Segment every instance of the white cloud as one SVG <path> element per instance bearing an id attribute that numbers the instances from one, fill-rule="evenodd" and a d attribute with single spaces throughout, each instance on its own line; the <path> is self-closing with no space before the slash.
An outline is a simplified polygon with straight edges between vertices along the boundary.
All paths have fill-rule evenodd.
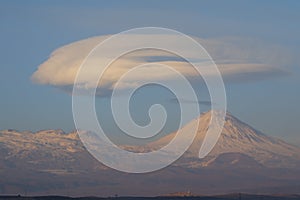
<path id="1" fill-rule="evenodd" d="M 218 66 L 220 71 L 224 78 L 235 79 L 233 78 L 242 76 L 244 80 L 255 79 L 260 75 L 263 77 L 268 76 L 287 74 L 283 69 L 274 64 L 284 65 L 280 56 L 274 57 L 274 52 L 267 48 L 262 49 L 260 44 L 258 50 L 254 44 L 248 45 L 243 44 L 243 40 L 225 39 L 202 39 L 194 37 L 202 45 L 206 48 Z M 130 76 L 133 79 L 128 81 L 121 87 L 123 88 L 134 87 L 136 80 L 143 78 L 151 81 L 168 79 L 169 80 L 177 79 L 155 63 L 165 64 L 172 67 L 188 78 L 194 78 L 199 76 L 195 69 L 188 63 L 181 59 L 177 56 L 166 52 L 155 50 L 145 50 L 143 51 L 137 51 L 123 56 L 113 63 L 105 73 L 104 77 L 101 81 L 98 86 L 108 91 L 112 89 L 114 85 L 122 75 L 135 66 L 146 63 L 153 63 L 148 68 L 146 74 L 134 74 Z M 65 88 L 73 85 L 77 72 L 84 59 L 94 47 L 110 36 L 99 36 L 75 42 L 55 50 L 47 60 L 41 64 L 31 77 L 34 82 L 40 84 L 45 84 Z M 95 65 L 85 74 L 84 79 L 86 86 L 90 85 L 94 85 L 96 81 L 94 77 L 95 71 L 99 70 L 99 66 Z M 202 69 L 201 73 L 212 76 L 214 75 L 208 66 Z M 102 58 L 98 57 L 92 61 L 96 63 Z M 114 49 L 113 47 L 106 51 L 110 51 Z M 277 54 L 283 56 L 281 51 Z M 194 59 L 199 59 L 197 54 Z M 133 36 L 139 40 L 139 36 Z M 163 37 L 174 37 L 169 35 Z"/>

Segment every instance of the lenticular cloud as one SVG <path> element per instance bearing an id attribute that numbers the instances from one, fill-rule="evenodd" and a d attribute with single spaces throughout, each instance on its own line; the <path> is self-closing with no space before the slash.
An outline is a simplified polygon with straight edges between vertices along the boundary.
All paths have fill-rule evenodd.
<path id="1" fill-rule="evenodd" d="M 105 72 L 105 76 L 99 83 L 91 78 L 94 73 L 100 68 L 105 66 L 96 65 L 104 58 L 100 56 L 94 59 L 94 67 L 90 67 L 90 70 L 85 74 L 84 83 L 87 90 L 97 82 L 97 86 L 105 91 L 111 91 L 119 79 L 127 72 L 134 67 L 145 64 L 147 73 L 142 76 L 139 74 L 132 74 L 130 79 L 118 86 L 119 89 L 127 89 L 135 86 L 136 81 L 141 78 L 151 81 L 158 81 L 163 80 L 176 81 L 176 77 L 174 77 L 162 68 L 160 64 L 167 65 L 175 69 L 189 79 L 199 77 L 199 75 L 192 65 L 188 63 L 182 58 L 169 52 L 151 49 L 146 49 L 127 53 L 119 57 L 120 58 L 113 62 Z M 104 40 L 111 36 L 105 35 L 82 40 L 63 46 L 55 50 L 45 62 L 41 64 L 31 77 L 32 81 L 36 83 L 50 85 L 64 89 L 72 88 L 77 73 L 84 60 L 93 49 Z M 261 77 L 285 74 L 285 72 L 267 63 L 263 63 L 254 57 L 252 59 L 250 53 L 243 57 L 241 53 L 235 54 L 240 51 L 238 46 L 230 46 L 230 53 L 226 47 L 227 43 L 222 40 L 210 39 L 202 39 L 193 37 L 211 54 L 213 60 L 217 63 L 220 71 L 224 78 L 233 79 L 243 77 L 243 80 L 254 79 Z M 207 68 L 203 68 L 202 75 L 210 76 L 214 76 L 208 65 Z M 128 41 L 141 39 L 143 35 L 128 35 Z M 175 36 L 169 35 L 158 35 L 157 37 L 167 39 Z M 196 62 L 207 62 L 204 60 L 199 59 L 199 55 L 195 55 Z M 114 47 L 106 51 L 113 51 Z M 252 49 L 247 49 L 247 51 L 255 51 Z M 123 45 L 126 45 L 126 41 L 125 40 Z M 179 44 L 169 44 L 172 45 L 181 45 Z M 239 54 L 239 57 L 234 56 Z"/>

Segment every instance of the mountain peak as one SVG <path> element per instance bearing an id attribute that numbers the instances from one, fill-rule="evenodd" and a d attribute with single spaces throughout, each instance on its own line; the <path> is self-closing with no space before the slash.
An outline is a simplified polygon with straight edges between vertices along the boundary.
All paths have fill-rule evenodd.
<path id="1" fill-rule="evenodd" d="M 259 163 L 271 167 L 292 167 L 299 166 L 300 156 L 300 149 L 283 141 L 266 135 L 258 131 L 249 125 L 241 121 L 229 112 L 226 112 L 224 125 L 220 137 L 212 150 L 207 157 L 208 159 L 215 158 L 224 153 L 239 153 L 251 157 Z M 198 158 L 199 150 L 206 135 L 208 127 L 212 125 L 219 125 L 220 119 L 217 117 L 223 117 L 222 111 L 212 111 L 212 110 L 201 114 L 197 134 L 193 143 L 184 156 L 188 158 Z M 156 149 L 160 148 L 168 143 L 177 134 L 175 132 L 152 143 L 150 146 Z M 212 114 L 218 118 L 212 121 L 211 118 Z"/>
<path id="2" fill-rule="evenodd" d="M 212 114 L 213 115 L 218 118 L 219 117 L 225 116 L 225 121 L 226 120 L 233 120 L 238 121 L 243 123 L 245 122 L 243 122 L 232 114 L 232 113 L 228 111 L 216 110 L 209 110 L 209 111 L 201 113 L 202 114 L 198 117 L 201 119 L 206 118 L 211 118 Z M 225 115 L 224 114 L 225 111 Z"/>

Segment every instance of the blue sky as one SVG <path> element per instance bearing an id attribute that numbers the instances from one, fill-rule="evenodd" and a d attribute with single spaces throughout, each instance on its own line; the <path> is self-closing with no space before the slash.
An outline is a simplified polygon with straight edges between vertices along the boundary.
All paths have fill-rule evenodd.
<path id="1" fill-rule="evenodd" d="M 50 86 L 33 83 L 30 78 L 40 64 L 46 60 L 52 51 L 68 43 L 94 36 L 112 34 L 132 28 L 148 26 L 154 26 L 174 29 L 190 35 L 202 38 L 230 38 L 247 41 L 241 48 L 254 47 L 265 50 L 269 64 L 277 60 L 282 61 L 281 69 L 288 72 L 288 75 L 264 77 L 260 78 L 254 77 L 226 82 L 229 111 L 239 118 L 265 133 L 279 137 L 300 145 L 300 132 L 299 123 L 300 109 L 298 103 L 300 99 L 300 71 L 299 67 L 300 61 L 299 39 L 300 31 L 299 21 L 300 17 L 300 1 L 168 1 L 105 1 L 28 1 L 0 1 L 0 8 L 1 43 L 0 50 L 0 88 L 1 96 L 0 107 L 1 111 L 0 120 L 0 129 L 36 130 L 61 128 L 67 131 L 74 129 L 71 104 L 71 96 L 57 88 Z M 278 59 L 276 52 L 272 58 L 273 49 L 285 53 Z"/>

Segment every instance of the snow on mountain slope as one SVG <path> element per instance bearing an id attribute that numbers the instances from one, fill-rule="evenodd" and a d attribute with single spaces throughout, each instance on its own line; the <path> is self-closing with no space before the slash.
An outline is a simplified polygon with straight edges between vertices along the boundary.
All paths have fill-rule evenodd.
<path id="1" fill-rule="evenodd" d="M 202 114 L 199 120 L 199 126 L 196 138 L 191 146 L 184 156 L 187 159 L 192 159 L 193 167 L 207 166 L 207 162 L 210 162 L 220 155 L 226 153 L 238 153 L 247 155 L 267 167 L 300 167 L 300 148 L 289 144 L 279 139 L 268 136 L 256 130 L 233 116 L 229 113 L 227 113 L 223 130 L 219 138 L 217 143 L 207 157 L 198 162 L 194 159 L 198 157 L 199 150 L 202 143 L 211 120 L 211 110 L 209 112 Z M 166 144 L 176 135 L 176 133 L 172 133 L 150 144 L 148 148 L 157 149 Z M 187 163 L 181 163 L 185 165 Z"/>
<path id="2" fill-rule="evenodd" d="M 199 121 L 199 128 L 195 139 L 192 145 L 184 155 L 175 165 L 185 166 L 191 168 L 206 167 L 216 160 L 218 156 L 228 153 L 239 153 L 235 155 L 245 154 L 244 158 L 249 157 L 266 167 L 287 168 L 298 168 L 300 165 L 300 148 L 289 144 L 281 140 L 263 134 L 236 118 L 229 113 L 226 114 L 226 119 L 222 133 L 212 151 L 205 158 L 200 160 L 198 157 L 199 150 L 211 120 L 211 111 L 201 115 Z M 13 130 L 4 130 L 0 132 L 0 147 L 1 153 L 0 162 L 5 162 L 18 163 L 30 166 L 34 163 L 42 169 L 58 167 L 62 165 L 66 168 L 75 168 L 77 163 L 80 167 L 83 162 L 89 163 L 93 163 L 93 166 L 99 166 L 106 168 L 101 165 L 87 152 L 79 139 L 77 132 L 65 133 L 61 130 L 45 130 L 34 133 L 28 132 L 20 132 Z M 129 146 L 123 146 L 131 151 L 144 152 L 158 149 L 167 144 L 177 133 L 173 133 L 161 138 L 143 147 Z M 190 126 L 187 123 L 186 127 Z"/>
<path id="3" fill-rule="evenodd" d="M 78 137 L 77 132 L 65 133 L 61 130 L 44 130 L 33 133 L 28 131 L 20 132 L 13 130 L 2 130 L 0 133 L 0 150 L 1 154 L 0 159 L 0 165 L 4 168 L 16 168 L 14 169 L 23 168 L 41 171 L 53 171 L 51 172 L 61 171 L 61 169 L 65 169 L 65 171 L 73 171 L 85 169 L 98 168 L 99 166 L 98 162 L 86 151 Z"/>

